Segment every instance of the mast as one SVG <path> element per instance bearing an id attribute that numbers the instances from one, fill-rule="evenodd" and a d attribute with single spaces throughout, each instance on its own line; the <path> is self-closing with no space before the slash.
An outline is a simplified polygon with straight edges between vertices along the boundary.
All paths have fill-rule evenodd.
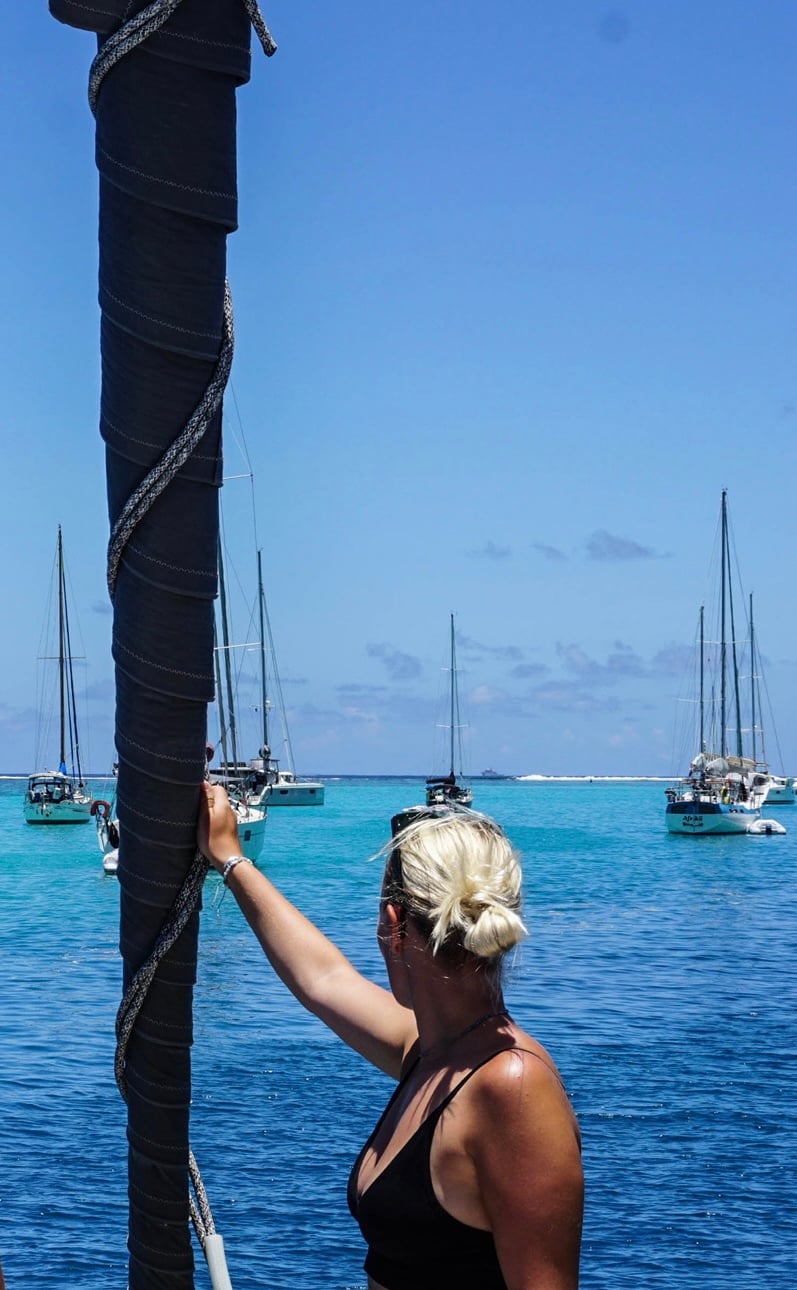
<path id="1" fill-rule="evenodd" d="M 749 598 L 751 678 L 751 719 L 752 741 L 751 753 L 753 762 L 757 762 L 756 733 L 756 662 L 753 611 L 753 594 L 750 593 Z"/>
<path id="2" fill-rule="evenodd" d="M 451 657 L 450 712 L 450 772 L 452 779 L 455 774 L 454 738 L 455 720 L 455 703 L 456 669 L 454 619 L 453 613 L 450 615 L 450 651 Z"/>
<path id="3" fill-rule="evenodd" d="M 65 656 L 65 672 L 67 684 L 67 714 L 69 730 L 70 753 L 73 772 L 77 774 L 79 787 L 83 787 L 83 778 L 80 752 L 74 679 L 73 658 L 69 620 L 68 601 L 66 593 L 65 572 L 64 568 L 63 618 L 64 624 Z"/>
<path id="4" fill-rule="evenodd" d="M 230 738 L 232 758 L 233 774 L 237 769 L 238 762 L 235 713 L 234 692 L 232 677 L 225 576 L 221 545 L 219 542 L 219 558 L 218 567 L 219 591 L 225 678 L 226 682 Z"/>
<path id="5" fill-rule="evenodd" d="M 257 555 L 258 581 L 258 596 L 260 639 L 262 734 L 263 759 L 265 763 L 270 755 L 270 751 L 268 725 L 266 646 L 265 612 L 262 570 L 262 551 L 258 548 Z M 268 769 L 264 764 L 264 772 Z"/>
<path id="6" fill-rule="evenodd" d="M 699 618 L 700 644 L 700 694 L 699 703 L 700 737 L 699 744 L 701 753 L 705 753 L 706 749 L 704 730 L 705 727 L 704 716 L 704 607 L 705 606 L 701 605 Z"/>
<path id="7" fill-rule="evenodd" d="M 62 531 L 59 523 L 58 530 L 57 552 L 58 564 L 58 598 L 59 620 L 59 650 L 58 654 L 59 672 L 59 704 L 60 726 L 59 745 L 60 749 L 59 758 L 59 769 L 62 773 L 66 773 L 65 728 L 65 706 L 66 702 L 65 667 L 64 573 Z"/>
<path id="8" fill-rule="evenodd" d="M 727 753 L 726 722 L 726 565 L 727 521 L 727 492 L 723 489 L 721 507 L 721 685 L 720 708 L 721 740 L 720 756 L 725 757 Z"/>
<path id="9" fill-rule="evenodd" d="M 219 719 L 220 737 L 222 752 L 221 762 L 225 765 L 228 761 L 227 729 L 220 660 L 221 650 L 214 626 L 214 666 L 216 685 L 216 699 Z"/>
<path id="10" fill-rule="evenodd" d="M 283 734 L 283 744 L 289 770 L 295 779 L 295 764 L 287 718 L 286 708 L 279 671 L 276 652 L 265 595 L 263 590 L 261 605 L 268 651 L 271 658 L 273 686 L 276 694 Z"/>
<path id="11" fill-rule="evenodd" d="M 731 636 L 731 648 L 736 728 L 736 755 L 740 760 L 743 756 L 743 740 L 737 644 L 733 598 L 733 589 L 731 573 L 730 548 L 730 539 L 726 513 L 726 562 L 728 586 L 728 600 Z"/>

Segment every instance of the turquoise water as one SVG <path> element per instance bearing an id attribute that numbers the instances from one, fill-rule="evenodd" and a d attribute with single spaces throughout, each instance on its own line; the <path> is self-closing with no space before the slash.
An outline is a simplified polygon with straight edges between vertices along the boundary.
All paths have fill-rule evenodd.
<path id="1" fill-rule="evenodd" d="M 780 808 L 787 837 L 679 838 L 666 835 L 661 784 L 477 784 L 474 805 L 498 817 L 525 857 L 526 914 L 532 935 L 508 974 L 507 994 L 513 1013 L 554 1053 L 578 1113 L 584 1138 L 587 1198 L 581 1285 L 589 1290 L 760 1290 L 791 1290 L 797 1282 L 797 1153 L 795 932 L 797 908 L 797 808 Z M 124 1290 L 126 1274 L 126 1157 L 124 1110 L 113 1079 L 113 1022 L 119 999 L 118 884 L 102 874 L 93 828 L 33 829 L 21 820 L 21 783 L 0 782 L 0 1254 L 10 1289 L 61 1286 Z M 302 1011 L 274 978 L 229 895 L 217 909 L 205 901 L 196 996 L 192 1138 L 236 1290 L 341 1290 L 364 1285 L 362 1243 L 344 1205 L 347 1170 L 391 1089 L 386 1077 L 372 1070 Z M 420 781 L 328 782 L 324 808 L 270 813 L 263 864 L 287 894 L 342 945 L 358 966 L 384 980 L 373 934 L 381 870 L 367 861 L 387 837 L 390 814 L 420 798 Z M 198 1253 L 196 1285 L 206 1290 L 210 1282 Z"/>

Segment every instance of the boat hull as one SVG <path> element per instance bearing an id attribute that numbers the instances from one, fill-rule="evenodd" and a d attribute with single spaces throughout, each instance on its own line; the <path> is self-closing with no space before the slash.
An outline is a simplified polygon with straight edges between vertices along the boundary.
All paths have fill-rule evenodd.
<path id="1" fill-rule="evenodd" d="M 752 825 L 760 819 L 760 810 L 739 804 L 728 804 L 698 800 L 685 800 L 668 803 L 666 809 L 666 822 L 669 833 L 692 835 L 740 834 L 749 832 Z"/>
<path id="2" fill-rule="evenodd" d="M 118 848 L 112 848 L 103 854 L 102 863 L 104 873 L 110 876 L 115 876 L 118 870 L 119 856 Z"/>
<path id="3" fill-rule="evenodd" d="M 25 802 L 24 815 L 28 824 L 39 825 L 84 824 L 90 821 L 90 802 L 80 803 L 34 804 Z"/>
<path id="4" fill-rule="evenodd" d="M 315 806 L 324 804 L 324 787 L 323 783 L 297 781 L 286 783 L 279 782 L 268 785 L 264 798 L 269 809 L 277 807 L 302 806 Z"/>
<path id="5" fill-rule="evenodd" d="M 253 862 L 257 862 L 263 847 L 267 818 L 266 808 L 250 806 L 233 800 L 231 804 L 236 814 L 241 853 Z"/>
<path id="6" fill-rule="evenodd" d="M 32 776 L 28 783 L 23 806 L 24 819 L 31 825 L 87 824 L 91 817 L 92 797 L 80 787 L 76 787 L 72 780 L 61 772 L 43 772 Z"/>
<path id="7" fill-rule="evenodd" d="M 766 796 L 766 805 L 793 805 L 795 802 L 795 791 L 793 779 L 790 778 L 786 780 L 779 780 L 769 784 Z"/>
<path id="8" fill-rule="evenodd" d="M 467 807 L 471 805 L 473 798 L 473 793 L 470 787 L 460 784 L 428 784 L 426 792 L 426 805 L 441 805 Z"/>

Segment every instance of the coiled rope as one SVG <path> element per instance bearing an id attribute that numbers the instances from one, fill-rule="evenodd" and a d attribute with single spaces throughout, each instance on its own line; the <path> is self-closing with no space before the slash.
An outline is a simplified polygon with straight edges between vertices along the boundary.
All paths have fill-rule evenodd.
<path id="1" fill-rule="evenodd" d="M 206 389 L 186 425 L 123 506 L 111 533 L 107 554 L 107 585 L 112 601 L 121 555 L 136 526 L 183 466 L 204 435 L 221 402 L 231 368 L 234 346 L 233 310 L 229 281 L 225 281 L 222 339 L 218 360 Z M 198 906 L 209 863 L 198 849 L 196 855 L 150 954 L 129 985 L 118 1010 L 116 1024 L 115 1078 L 122 1098 L 127 1102 L 126 1050 L 138 1016 L 161 960 L 178 940 Z M 116 63 L 164 26 L 183 0 L 155 0 L 106 39 L 90 68 L 88 94 L 91 111 L 94 116 L 103 79 Z M 212 1213 L 196 1160 L 189 1146 L 189 1174 L 195 1195 L 189 1198 L 189 1211 L 196 1234 L 207 1259 L 214 1287 L 223 1290 L 230 1286 L 220 1237 L 216 1234 Z M 241 0 L 266 56 L 272 56 L 277 47 L 269 31 L 256 0 Z"/>

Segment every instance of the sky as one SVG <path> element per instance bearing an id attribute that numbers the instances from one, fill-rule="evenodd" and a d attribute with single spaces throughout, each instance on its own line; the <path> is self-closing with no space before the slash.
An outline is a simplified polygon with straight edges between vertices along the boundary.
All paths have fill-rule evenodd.
<path id="1" fill-rule="evenodd" d="M 797 195 L 793 159 L 797 11 L 790 0 L 649 0 L 633 4 L 504 0 L 493 7 L 443 0 L 414 9 L 374 0 L 269 0 L 263 11 L 279 47 L 270 61 L 254 48 L 252 81 L 238 92 L 240 228 L 228 241 L 237 348 L 225 413 L 226 471 L 232 476 L 223 496 L 225 532 L 241 571 L 251 562 L 253 498 L 265 586 L 297 770 L 306 774 L 424 774 L 439 770 L 450 612 L 455 616 L 466 772 L 671 776 L 695 750 L 677 744 L 688 655 L 710 581 L 721 490 L 727 488 L 743 589 L 753 593 L 770 705 L 769 754 L 774 769 L 797 773 L 797 635 L 794 465 L 797 421 Z M 4 468 L 0 482 L 5 628 L 0 638 L 0 772 L 34 770 L 40 644 L 58 523 L 63 527 L 80 662 L 82 741 L 92 771 L 105 771 L 113 759 L 113 679 L 104 566 L 108 528 L 98 421 L 97 186 L 86 85 L 93 38 L 55 23 L 42 0 L 27 0 L 6 14 L 0 66 L 7 125 L 2 146 Z"/>

